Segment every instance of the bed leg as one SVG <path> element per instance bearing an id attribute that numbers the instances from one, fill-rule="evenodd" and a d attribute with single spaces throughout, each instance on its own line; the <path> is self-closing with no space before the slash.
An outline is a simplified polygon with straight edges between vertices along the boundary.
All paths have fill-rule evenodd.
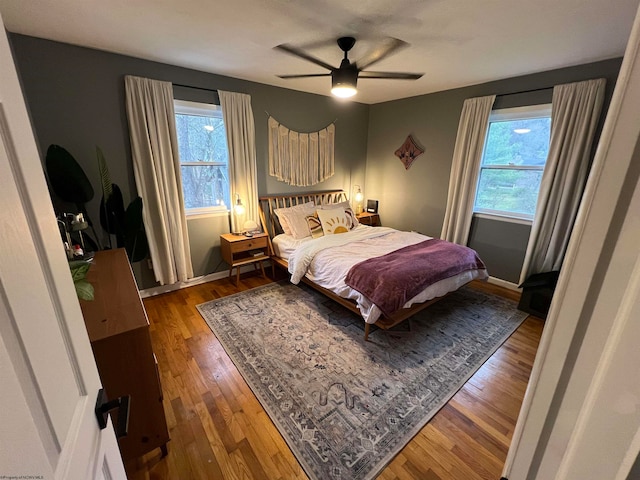
<path id="1" fill-rule="evenodd" d="M 366 341 L 368 341 L 368 338 L 370 330 L 370 324 L 365 322 L 365 326 L 364 339 Z"/>

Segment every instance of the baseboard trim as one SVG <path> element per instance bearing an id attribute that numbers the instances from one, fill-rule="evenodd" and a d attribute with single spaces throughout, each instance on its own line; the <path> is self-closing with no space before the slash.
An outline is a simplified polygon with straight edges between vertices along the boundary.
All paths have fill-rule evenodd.
<path id="1" fill-rule="evenodd" d="M 497 285 L 505 288 L 510 290 L 517 291 L 519 292 L 520 290 L 517 284 L 501 279 L 494 277 L 490 276 L 487 281 L 489 283 Z"/>
<path id="2" fill-rule="evenodd" d="M 229 277 L 229 272 L 225 270 L 197 277 L 184 281 L 169 285 L 158 286 L 140 290 L 140 297 L 145 298 L 175 291 L 182 289 L 225 278 Z M 244 273 L 250 271 L 255 271 L 254 265 L 250 264 L 249 265 L 240 266 L 240 273 Z"/>
<path id="3" fill-rule="evenodd" d="M 140 290 L 140 294 L 141 298 L 145 298 L 182 289 L 220 279 L 228 277 L 228 271 L 221 271 L 193 278 L 187 281 L 179 282 L 174 284 L 154 287 Z M 517 284 L 505 280 L 490 276 L 487 280 L 488 283 L 494 284 L 505 288 L 511 290 L 520 292 L 520 290 Z M 252 265 L 246 265 L 239 268 L 242 273 L 255 270 Z"/>

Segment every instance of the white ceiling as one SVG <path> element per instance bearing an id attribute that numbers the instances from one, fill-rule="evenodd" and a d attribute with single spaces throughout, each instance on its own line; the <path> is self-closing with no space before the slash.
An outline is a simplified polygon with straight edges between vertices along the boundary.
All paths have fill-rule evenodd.
<path id="1" fill-rule="evenodd" d="M 302 91 L 329 95 L 330 77 L 289 80 L 279 79 L 276 74 L 325 73 L 321 67 L 273 49 L 277 44 L 290 43 L 337 67 L 342 54 L 335 43 L 337 36 L 352 35 L 359 40 L 349 57 L 356 60 L 383 37 L 390 36 L 405 40 L 410 46 L 373 66 L 372 70 L 426 73 L 416 81 L 359 79 L 355 101 L 370 104 L 615 57 L 623 55 L 639 0 L 393 0 L 235 0 L 231 1 L 179 0 L 0 0 L 0 12 L 9 31 L 98 49 Z"/>

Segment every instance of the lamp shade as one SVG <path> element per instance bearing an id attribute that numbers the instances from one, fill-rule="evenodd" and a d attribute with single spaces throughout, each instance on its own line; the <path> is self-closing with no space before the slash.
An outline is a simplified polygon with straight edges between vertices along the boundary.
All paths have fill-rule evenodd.
<path id="1" fill-rule="evenodd" d="M 255 221 L 251 220 L 249 220 L 244 223 L 243 227 L 243 231 L 252 232 L 256 231 L 259 229 L 258 225 Z"/>

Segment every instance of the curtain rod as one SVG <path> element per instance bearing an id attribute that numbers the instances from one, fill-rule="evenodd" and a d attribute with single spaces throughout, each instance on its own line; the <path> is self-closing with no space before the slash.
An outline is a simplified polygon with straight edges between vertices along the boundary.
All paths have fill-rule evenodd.
<path id="1" fill-rule="evenodd" d="M 497 97 L 521 94 L 530 93 L 547 90 L 550 90 L 554 88 L 554 86 L 550 86 L 548 87 L 544 87 L 533 89 L 526 90 L 507 93 L 500 94 L 496 94 Z"/>
<path id="2" fill-rule="evenodd" d="M 206 91 L 215 92 L 217 93 L 218 91 L 217 89 L 213 89 L 202 87 L 188 85 L 175 83 L 172 83 L 173 86 L 188 88 L 202 90 Z"/>

